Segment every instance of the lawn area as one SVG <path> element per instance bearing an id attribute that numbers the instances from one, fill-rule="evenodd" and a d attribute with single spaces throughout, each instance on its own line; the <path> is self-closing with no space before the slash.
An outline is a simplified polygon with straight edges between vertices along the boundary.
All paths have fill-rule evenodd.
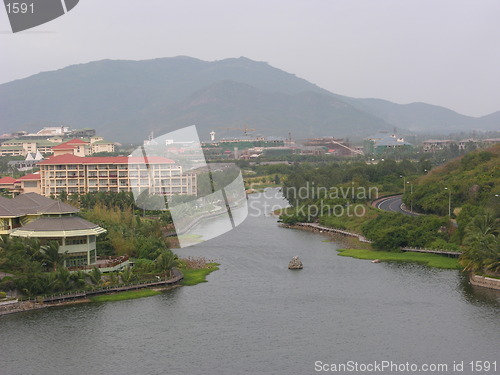
<path id="1" fill-rule="evenodd" d="M 196 285 L 200 283 L 207 282 L 206 276 L 212 272 L 219 269 L 218 266 L 221 264 L 215 263 L 208 263 L 207 268 L 195 269 L 190 269 L 182 268 L 181 271 L 184 275 L 184 279 L 181 281 L 181 285 L 186 286 L 191 286 Z"/>
<path id="2" fill-rule="evenodd" d="M 139 298 L 152 296 L 160 294 L 161 292 L 146 288 L 145 289 L 135 290 L 122 292 L 111 294 L 102 295 L 89 298 L 93 302 L 101 302 L 118 301 L 130 299 L 135 299 Z"/>
<path id="3" fill-rule="evenodd" d="M 407 252 L 394 252 L 378 251 L 362 249 L 340 249 L 338 255 L 343 256 L 351 257 L 359 259 L 364 259 L 371 260 L 378 259 L 382 261 L 407 262 L 412 262 L 421 263 L 431 267 L 443 269 L 461 269 L 457 258 L 452 258 L 434 254 L 415 253 Z"/>

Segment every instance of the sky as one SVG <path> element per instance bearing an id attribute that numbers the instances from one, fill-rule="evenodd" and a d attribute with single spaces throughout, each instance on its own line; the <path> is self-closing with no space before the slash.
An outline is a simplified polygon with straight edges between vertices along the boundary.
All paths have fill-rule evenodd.
<path id="1" fill-rule="evenodd" d="M 346 96 L 380 98 L 399 103 L 424 102 L 446 107 L 465 115 L 482 116 L 500 110 L 500 1 L 496 0 L 275 0 L 211 0 L 144 0 L 138 1 L 116 0 L 81 0 L 74 9 L 53 21 L 19 33 L 12 33 L 5 10 L 0 9 L 0 83 L 27 77 L 42 71 L 55 70 L 70 65 L 105 59 L 124 59 L 139 60 L 184 55 L 210 61 L 242 56 L 261 61 L 296 75 L 332 92 Z"/>

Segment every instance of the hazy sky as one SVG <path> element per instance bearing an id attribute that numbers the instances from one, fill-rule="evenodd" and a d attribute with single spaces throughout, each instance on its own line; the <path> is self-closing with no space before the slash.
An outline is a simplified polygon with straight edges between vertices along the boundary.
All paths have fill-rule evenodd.
<path id="1" fill-rule="evenodd" d="M 500 110 L 500 1 L 496 0 L 276 0 L 272 1 L 204 0 L 81 0 L 74 9 L 62 17 L 28 31 L 12 34 L 5 10 L 0 10 L 0 83 L 26 77 L 41 71 L 54 70 L 70 65 L 103 59 L 132 59 L 136 60 L 183 55 L 209 60 L 243 56 L 260 61 L 265 61 L 276 67 L 297 75 L 335 93 L 355 97 L 375 97 L 402 103 L 420 101 L 447 107 L 463 114 L 479 116 Z"/>

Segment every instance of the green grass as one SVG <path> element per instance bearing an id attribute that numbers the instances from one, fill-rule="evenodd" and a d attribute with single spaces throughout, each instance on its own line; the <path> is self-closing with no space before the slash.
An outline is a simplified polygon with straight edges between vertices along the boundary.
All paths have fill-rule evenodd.
<path id="1" fill-rule="evenodd" d="M 366 259 L 371 260 L 378 259 L 382 261 L 407 262 L 414 262 L 424 264 L 430 267 L 445 269 L 461 269 L 457 258 L 452 258 L 434 254 L 403 252 L 393 252 L 356 249 L 340 249 L 338 255 L 343 256 L 351 257 L 359 259 Z"/>
<path id="2" fill-rule="evenodd" d="M 207 282 L 206 276 L 212 272 L 219 269 L 218 266 L 221 264 L 215 263 L 207 263 L 208 268 L 196 269 L 188 269 L 184 268 L 180 270 L 184 275 L 184 279 L 181 281 L 181 285 L 186 286 L 191 286 L 196 285 L 200 283 Z"/>
<path id="3" fill-rule="evenodd" d="M 161 292 L 151 289 L 144 289 L 127 291 L 111 294 L 95 296 L 96 297 L 90 297 L 91 302 L 101 302 L 118 301 L 152 296 L 160 294 Z"/>

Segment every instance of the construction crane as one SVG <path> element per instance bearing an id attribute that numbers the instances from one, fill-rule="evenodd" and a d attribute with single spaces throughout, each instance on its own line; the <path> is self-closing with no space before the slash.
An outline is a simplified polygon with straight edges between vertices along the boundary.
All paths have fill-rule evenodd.
<path id="1" fill-rule="evenodd" d="M 249 129 L 246 125 L 242 128 L 226 127 L 218 127 L 218 129 L 223 129 L 227 131 L 232 130 L 239 130 L 243 132 L 246 137 L 250 131 L 251 132 L 256 131 L 256 129 L 250 128 Z"/>

